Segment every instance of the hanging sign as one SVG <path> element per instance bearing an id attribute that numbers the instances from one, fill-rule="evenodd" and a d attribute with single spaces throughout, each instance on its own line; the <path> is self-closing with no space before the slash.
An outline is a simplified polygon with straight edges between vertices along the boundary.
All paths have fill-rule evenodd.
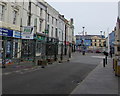
<path id="1" fill-rule="evenodd" d="M 32 26 L 24 26 L 21 34 L 22 34 L 22 39 L 33 39 L 34 37 L 34 27 Z"/>
<path id="2" fill-rule="evenodd" d="M 16 38 L 21 38 L 21 33 L 17 31 L 13 31 L 13 37 Z"/>

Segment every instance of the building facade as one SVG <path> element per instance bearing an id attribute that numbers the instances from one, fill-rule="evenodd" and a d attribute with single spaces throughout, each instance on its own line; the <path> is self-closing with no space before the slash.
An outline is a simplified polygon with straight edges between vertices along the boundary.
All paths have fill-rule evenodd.
<path id="1" fill-rule="evenodd" d="M 105 37 L 102 35 L 103 36 L 99 35 L 83 35 L 85 36 L 81 35 L 76 35 L 76 45 L 79 50 L 81 45 L 82 46 L 83 43 L 86 48 L 86 50 L 94 50 L 92 51 L 98 50 L 103 51 L 104 47 L 105 49 L 105 43 L 104 45 L 105 41 Z M 82 50 L 82 49 L 81 48 L 81 50 Z"/>
<path id="2" fill-rule="evenodd" d="M 34 59 L 35 57 L 39 57 L 38 59 L 49 55 L 46 54 L 53 52 L 52 56 L 57 58 L 58 53 L 59 54 L 61 54 L 61 48 L 58 47 L 59 44 L 63 44 L 64 46 L 63 50 L 65 51 L 65 47 L 66 43 L 64 42 L 71 42 L 68 45 L 72 44 L 74 40 L 73 41 L 74 31 L 74 27 L 72 21 L 69 21 L 61 15 L 60 15 L 58 11 L 53 8 L 53 7 L 43 0 L 22 0 L 21 2 L 17 2 L 17 0 L 15 0 L 11 2 L 0 2 L 0 36 L 1 40 L 0 41 L 0 45 L 3 47 L 0 47 L 1 52 L 3 52 L 4 53 L 2 57 L 4 57 L 6 59 L 19 59 L 19 57 L 22 61 L 22 58 L 30 59 Z M 51 48 L 50 50 L 46 50 L 50 48 L 48 47 L 52 47 Z M 64 53 L 63 51 L 62 55 Z M 67 52 L 69 49 L 68 47 L 68 49 Z M 54 50 L 55 48 L 55 52 Z"/>

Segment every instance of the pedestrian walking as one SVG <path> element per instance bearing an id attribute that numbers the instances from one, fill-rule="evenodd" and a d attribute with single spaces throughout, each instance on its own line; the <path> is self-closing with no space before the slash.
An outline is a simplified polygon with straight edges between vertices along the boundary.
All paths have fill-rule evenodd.
<path id="1" fill-rule="evenodd" d="M 112 50 L 110 50 L 110 56 L 112 59 Z"/>

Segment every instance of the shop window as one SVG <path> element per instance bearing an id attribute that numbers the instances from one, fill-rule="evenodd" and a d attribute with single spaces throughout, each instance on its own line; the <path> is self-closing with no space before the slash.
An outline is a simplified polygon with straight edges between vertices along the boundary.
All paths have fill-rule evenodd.
<path id="1" fill-rule="evenodd" d="M 11 58 L 12 52 L 12 43 L 9 39 L 6 43 L 6 58 Z"/>
<path id="2" fill-rule="evenodd" d="M 18 51 L 18 40 L 16 39 L 14 39 L 13 44 L 13 58 L 17 57 Z"/>
<path id="3" fill-rule="evenodd" d="M 120 51 L 120 47 L 117 47 L 117 50 Z"/>

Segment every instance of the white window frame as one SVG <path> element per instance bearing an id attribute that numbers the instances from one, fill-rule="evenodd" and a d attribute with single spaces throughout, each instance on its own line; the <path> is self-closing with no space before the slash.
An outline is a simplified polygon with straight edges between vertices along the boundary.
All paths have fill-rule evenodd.
<path id="1" fill-rule="evenodd" d="M 40 18 L 39 23 L 39 31 L 42 32 L 42 22 L 43 22 Z"/>
<path id="2" fill-rule="evenodd" d="M 14 9 L 13 12 L 13 24 L 17 24 L 17 17 L 18 11 Z M 14 13 L 15 11 L 15 15 Z"/>
<path id="3" fill-rule="evenodd" d="M 4 16 L 5 18 L 4 14 L 5 16 L 5 5 L 4 4 L 0 4 L 1 8 L 0 17 L 0 21 L 4 21 Z M 3 7 L 4 7 L 4 8 L 3 9 Z"/>

